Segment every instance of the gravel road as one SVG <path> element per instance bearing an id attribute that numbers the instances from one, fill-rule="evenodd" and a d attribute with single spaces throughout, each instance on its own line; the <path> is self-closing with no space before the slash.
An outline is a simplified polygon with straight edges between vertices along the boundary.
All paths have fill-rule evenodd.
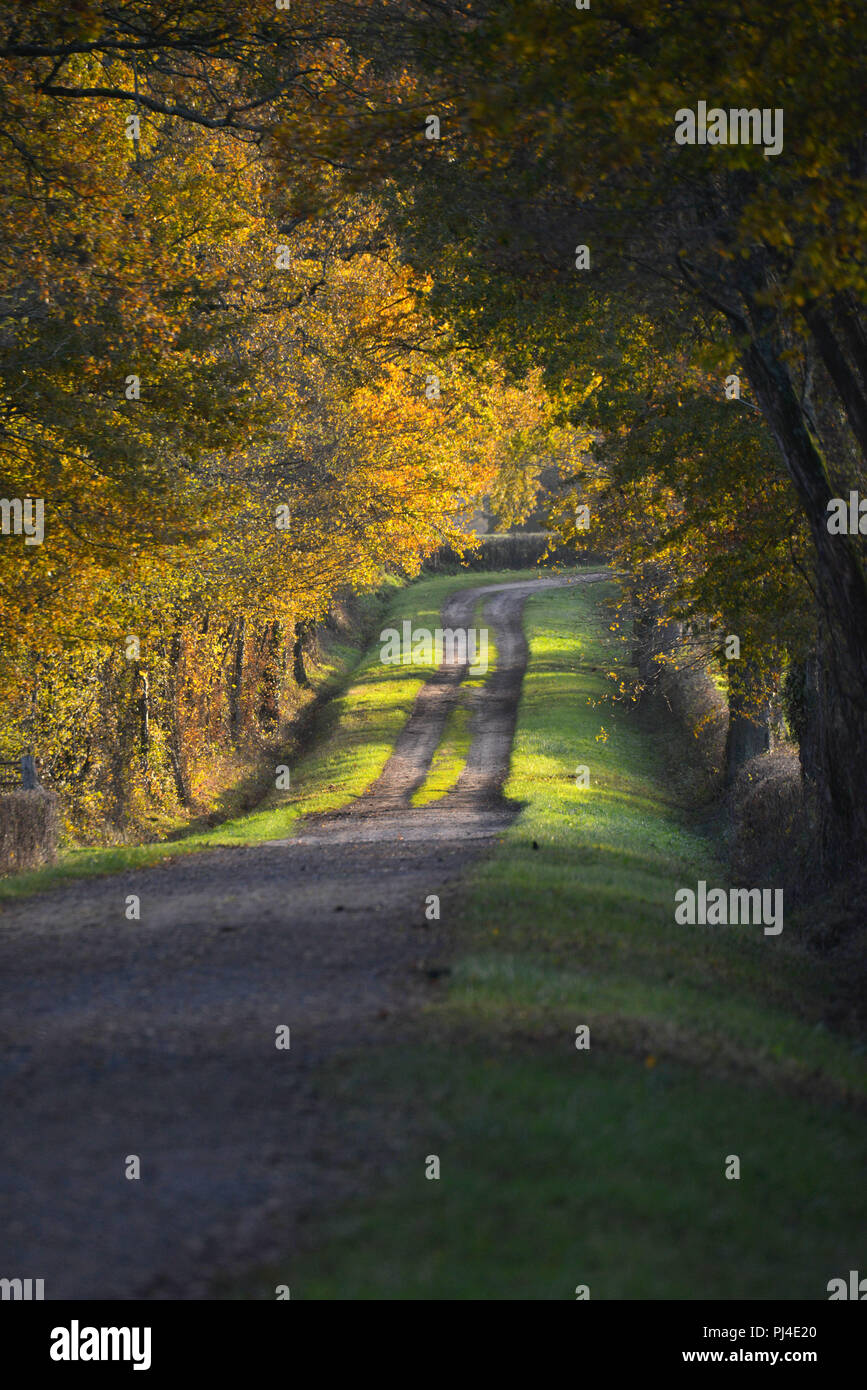
<path id="1" fill-rule="evenodd" d="M 411 808 L 467 669 L 445 664 L 423 688 L 382 777 L 346 810 L 306 821 L 292 839 L 190 855 L 152 869 L 81 882 L 1 908 L 0 951 L 3 1114 L 0 1142 L 0 1277 L 43 1278 L 46 1299 L 206 1298 L 216 1275 L 281 1257 L 322 1209 L 354 1193 L 373 1153 L 385 1156 L 399 1140 L 378 1119 L 347 1115 L 328 1078 L 333 1059 L 400 1040 L 402 1026 L 439 987 L 448 949 L 447 927 L 425 922 L 425 897 L 440 895 L 444 924 L 462 873 L 516 813 L 502 797 L 526 655 L 520 617 L 527 596 L 545 587 L 602 578 L 601 574 L 462 589 L 443 608 L 443 627 L 469 626 L 479 598 L 498 645 L 498 667 L 474 696 L 473 740 L 466 767 L 453 791 L 432 806 Z M 126 920 L 125 900 L 133 892 L 141 901 L 141 921 Z M 291 1029 L 289 1050 L 274 1045 L 281 1024 Z M 140 1158 L 140 1179 L 125 1176 L 131 1155 Z"/>

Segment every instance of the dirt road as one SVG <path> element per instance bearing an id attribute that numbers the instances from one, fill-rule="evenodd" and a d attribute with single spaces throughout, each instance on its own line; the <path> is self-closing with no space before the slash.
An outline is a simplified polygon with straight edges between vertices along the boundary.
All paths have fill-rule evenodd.
<path id="1" fill-rule="evenodd" d="M 204 1297 L 220 1272 L 269 1261 L 290 1249 L 299 1224 L 358 1188 L 360 1173 L 394 1141 L 376 1118 L 347 1117 L 323 1076 L 328 1059 L 399 1039 L 401 1024 L 439 984 L 447 942 L 444 929 L 425 921 L 425 897 L 439 894 L 445 918 L 461 872 L 516 813 L 502 798 L 526 653 L 520 614 L 530 592 L 587 576 L 465 589 L 447 601 L 443 627 L 470 626 L 480 596 L 498 647 L 498 666 L 475 697 L 472 746 L 463 775 L 448 797 L 421 809 L 408 804 L 424 777 L 466 669 L 444 665 L 422 691 L 382 777 L 347 810 L 310 821 L 290 840 L 191 855 L 150 870 L 91 880 L 4 907 L 0 919 L 3 1116 L 0 1140 L 0 1277 L 45 1279 L 45 1298 Z M 124 902 L 132 892 L 140 898 L 141 921 L 127 921 Z M 290 1028 L 290 1049 L 276 1048 L 276 1029 Z M 140 1179 L 126 1178 L 132 1155 L 140 1159 Z"/>

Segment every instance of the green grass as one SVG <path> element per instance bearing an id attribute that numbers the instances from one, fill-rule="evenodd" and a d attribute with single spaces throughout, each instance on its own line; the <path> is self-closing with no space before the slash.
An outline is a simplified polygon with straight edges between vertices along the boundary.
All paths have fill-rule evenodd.
<path id="1" fill-rule="evenodd" d="M 625 647 L 601 608 L 606 586 L 596 585 L 576 592 L 541 595 L 529 601 L 531 666 L 525 684 L 507 794 L 525 806 L 501 850 L 475 874 L 460 927 L 472 947 L 459 963 L 450 1007 L 457 1013 L 508 1025 L 516 1016 L 550 1028 L 556 1018 L 594 1023 L 608 1047 L 648 1038 L 659 1055 L 734 1063 L 748 1070 L 784 1071 L 795 1082 L 813 1077 L 844 1092 L 867 1093 L 866 1058 L 820 1025 L 834 983 L 830 971 L 785 934 L 767 938 L 760 927 L 689 928 L 674 923 L 674 891 L 679 887 L 727 883 L 725 871 L 709 841 L 688 830 L 688 816 L 667 798 L 659 749 L 665 728 L 653 739 L 616 695 Z M 576 786 L 577 766 L 589 767 L 590 788 Z"/>
<path id="2" fill-rule="evenodd" d="M 351 802 L 379 775 L 410 712 L 418 691 L 433 669 L 417 663 L 409 667 L 381 665 L 379 643 L 375 641 L 363 657 L 349 645 L 332 650 L 326 677 L 340 692 L 328 702 L 319 721 L 313 748 L 289 760 L 291 789 L 272 792 L 253 813 L 236 816 L 211 829 L 190 833 L 182 838 L 145 844 L 63 850 L 54 865 L 0 878 L 0 901 L 47 890 L 71 879 L 143 868 L 181 855 L 228 845 L 253 844 L 288 836 L 302 815 L 335 809 Z M 397 626 L 407 617 L 418 625 L 437 628 L 442 604 L 450 591 L 475 585 L 538 577 L 538 570 L 487 575 L 459 575 L 425 578 L 398 591 L 383 613 L 380 627 Z"/>
<path id="3" fill-rule="evenodd" d="M 758 1089 L 716 1082 L 676 1065 L 649 1069 L 640 1061 L 572 1051 L 567 1044 L 543 1057 L 490 1048 L 418 1048 L 401 1054 L 402 1085 L 412 1084 L 416 1098 L 411 1144 L 399 1163 L 371 1179 L 374 1195 L 327 1216 L 323 1243 L 289 1250 L 279 1265 L 224 1291 L 228 1296 L 273 1299 L 276 1284 L 289 1282 L 293 1299 L 476 1300 L 574 1299 L 577 1284 L 587 1284 L 591 1299 L 825 1299 L 828 1279 L 863 1265 L 863 1233 L 867 1204 L 861 1177 L 864 1127 L 852 1116 Z M 393 1057 L 382 1054 L 364 1064 L 364 1089 L 377 1097 L 394 1125 L 402 1110 L 393 1108 L 399 1087 Z M 431 1153 L 440 1158 L 440 1180 L 425 1179 L 425 1163 Z M 725 1179 L 726 1159 L 740 1156 L 741 1178 Z"/>
<path id="4" fill-rule="evenodd" d="M 627 651 L 604 606 L 609 584 L 534 596 L 526 608 L 531 650 L 507 792 L 524 808 L 490 858 L 471 874 L 452 925 L 459 947 L 450 989 L 422 1020 L 426 1044 L 346 1061 L 340 1085 L 381 1112 L 380 1122 L 406 1135 L 400 1154 L 369 1177 L 369 1196 L 334 1213 L 280 1266 L 296 1297 L 414 1299 L 567 1298 L 584 1282 L 594 1298 L 825 1298 L 828 1279 L 863 1264 L 865 1124 L 863 1102 L 867 1072 L 863 1050 L 825 1027 L 821 1017 L 836 985 L 831 966 L 802 951 L 790 926 L 778 937 L 764 937 L 761 927 L 691 928 L 674 924 L 675 888 L 728 882 L 713 845 L 689 828 L 689 816 L 669 799 L 661 750 L 670 730 L 649 731 L 617 694 Z M 261 1271 L 240 1286 L 243 1297 L 273 1297 L 274 1271 Z M 442 1159 L 441 1181 L 424 1180 L 425 1157 L 434 1152 Z M 725 1179 L 726 1159 L 734 1153 L 741 1161 L 741 1180 Z M 590 1050 L 575 1049 L 575 1028 L 590 1025 Z M 590 768 L 590 788 L 575 785 L 578 765 Z"/>
<path id="5" fill-rule="evenodd" d="M 422 806 L 439 799 L 454 786 L 463 770 L 471 742 L 471 711 L 465 699 L 460 698 L 448 715 L 441 740 L 424 783 L 412 798 L 412 806 Z M 484 683 L 480 680 L 475 683 L 480 686 Z"/>
<path id="6" fill-rule="evenodd" d="M 482 688 L 488 675 L 496 668 L 497 650 L 492 629 L 488 628 L 488 670 L 483 677 L 465 679 L 461 686 L 457 703 L 448 714 L 442 737 L 436 751 L 425 781 L 412 798 L 412 806 L 423 806 L 441 798 L 456 784 L 464 768 L 472 739 L 472 711 L 470 701 L 473 692 Z M 476 628 L 484 627 L 484 599 L 479 599 L 473 621 Z"/>

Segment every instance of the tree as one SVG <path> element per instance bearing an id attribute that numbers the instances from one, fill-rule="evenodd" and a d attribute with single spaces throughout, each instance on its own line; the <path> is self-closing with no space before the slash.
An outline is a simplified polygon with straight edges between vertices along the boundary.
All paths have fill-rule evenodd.
<path id="1" fill-rule="evenodd" d="M 40 6 L 22 15 L 0 76 L 0 131 L 7 133 L 8 175 L 0 209 L 5 255 L 0 268 L 3 496 L 45 502 L 45 537 L 39 546 L 5 535 L 0 550 L 2 736 L 11 753 L 33 743 L 87 817 L 99 801 L 122 822 L 133 795 L 190 799 L 189 760 L 202 731 L 242 743 L 258 708 L 273 727 L 280 645 L 298 624 L 321 617 L 339 588 L 374 584 L 388 567 L 412 573 L 441 542 L 463 543 L 463 518 L 514 447 L 523 419 L 538 414 L 539 387 L 509 388 L 507 417 L 500 411 L 496 367 L 485 390 L 447 350 L 425 309 L 425 281 L 401 265 L 376 208 L 361 196 L 343 204 L 326 226 L 282 225 L 275 209 L 272 161 L 259 134 L 226 109 L 216 126 L 216 93 L 229 100 L 225 65 L 236 61 L 236 81 L 253 83 L 243 42 L 236 50 L 217 19 L 212 56 L 205 15 L 144 6 L 95 7 L 75 15 L 58 39 Z M 137 138 L 128 139 L 123 92 L 139 94 Z M 182 74 L 191 54 L 203 63 L 192 80 Z M 208 704 L 226 712 L 225 730 L 211 720 Z M 424 389 L 431 374 L 443 384 L 433 400 Z M 206 26 L 194 43 L 183 25 Z M 139 24 L 148 58 L 134 49 Z M 267 27 L 256 41 L 265 64 Z M 257 681 L 270 690 L 257 704 Z"/>
<path id="2" fill-rule="evenodd" d="M 797 5 L 712 2 L 699 8 L 663 0 L 650 5 L 632 0 L 579 12 L 564 6 L 482 2 L 437 7 L 438 22 L 426 6 L 391 6 L 398 61 L 388 70 L 379 38 L 351 36 L 373 77 L 351 116 L 313 125 L 306 150 L 311 168 L 342 146 L 351 184 L 389 177 L 402 244 L 413 263 L 436 267 L 433 303 L 467 343 L 517 341 L 524 359 L 540 346 L 550 379 L 568 371 L 575 342 L 570 326 L 587 320 L 587 297 L 627 292 L 636 311 L 666 295 L 665 317 L 702 312 L 708 340 L 721 344 L 720 365 L 741 369 L 775 441 L 810 534 L 821 653 L 815 767 L 822 812 L 822 849 L 829 867 L 867 832 L 867 792 L 859 771 L 867 756 L 867 587 L 861 538 L 828 534 L 828 502 L 858 484 L 865 465 L 865 154 L 861 125 L 861 65 L 867 14 L 843 0 Z M 783 149 L 766 155 L 763 144 L 677 143 L 678 114 L 702 101 L 725 110 L 784 112 Z M 819 419 L 830 403 L 855 450 L 828 460 L 828 436 Z M 442 141 L 422 152 L 417 113 L 424 105 L 441 113 Z M 576 266 L 578 246 L 589 247 L 589 270 Z M 408 48 L 416 54 L 409 78 L 401 69 Z M 832 394 L 814 410 L 814 391 L 827 389 Z"/>

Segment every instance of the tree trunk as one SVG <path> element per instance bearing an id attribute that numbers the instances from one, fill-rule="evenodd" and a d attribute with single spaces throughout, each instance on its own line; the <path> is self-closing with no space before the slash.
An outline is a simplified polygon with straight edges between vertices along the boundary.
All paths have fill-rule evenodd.
<path id="1" fill-rule="evenodd" d="M 867 584 L 853 537 L 829 534 L 827 527 L 827 504 L 833 495 L 823 459 L 809 431 L 787 367 L 766 330 L 767 311 L 752 304 L 753 319 L 761 328 L 744 353 L 751 385 L 776 440 L 810 526 L 815 549 L 815 584 L 819 607 L 820 661 L 814 753 L 820 828 L 819 851 L 826 871 L 833 874 L 858 852 L 867 837 L 867 659 Z"/>
<path id="2" fill-rule="evenodd" d="M 805 318 L 826 369 L 843 404 L 848 421 L 863 456 L 867 459 L 867 399 L 854 372 L 850 366 L 842 350 L 830 318 L 817 307 L 813 306 L 805 311 Z"/>
<path id="3" fill-rule="evenodd" d="M 867 392 L 867 336 L 861 318 L 859 307 L 850 292 L 835 295 L 834 303 L 836 319 L 863 389 Z"/>
<path id="4" fill-rule="evenodd" d="M 276 728 L 279 718 L 280 676 L 280 656 L 282 644 L 282 630 L 279 622 L 274 621 L 268 624 L 265 634 L 261 684 L 262 695 L 259 710 L 259 722 L 263 729 L 270 732 Z"/>
<path id="5" fill-rule="evenodd" d="M 34 756 L 31 754 L 24 754 L 21 758 L 20 764 L 21 772 L 21 785 L 24 790 L 34 790 L 39 788 L 40 784 L 37 775 Z"/>
<path id="6" fill-rule="evenodd" d="M 148 767 L 150 740 L 150 702 L 149 679 L 147 671 L 140 669 L 139 674 L 141 688 L 139 698 L 139 743 L 142 768 L 146 771 Z"/>
<path id="7" fill-rule="evenodd" d="M 172 634 L 169 651 L 168 701 L 169 707 L 169 725 L 168 750 L 178 799 L 182 805 L 187 806 L 191 803 L 191 794 L 188 780 L 184 766 L 182 740 L 180 721 L 180 670 L 182 654 L 181 630 L 177 627 Z"/>
<path id="8" fill-rule="evenodd" d="M 237 745 L 240 739 L 242 720 L 242 696 L 246 634 L 246 616 L 242 612 L 237 621 L 235 632 L 235 645 L 232 678 L 229 694 L 229 711 L 230 733 L 233 742 Z"/>
<path id="9" fill-rule="evenodd" d="M 304 664 L 304 644 L 311 630 L 312 625 L 309 620 L 304 620 L 295 624 L 295 637 L 293 645 L 293 674 L 295 682 L 299 687 L 308 687 L 309 683 Z"/>

